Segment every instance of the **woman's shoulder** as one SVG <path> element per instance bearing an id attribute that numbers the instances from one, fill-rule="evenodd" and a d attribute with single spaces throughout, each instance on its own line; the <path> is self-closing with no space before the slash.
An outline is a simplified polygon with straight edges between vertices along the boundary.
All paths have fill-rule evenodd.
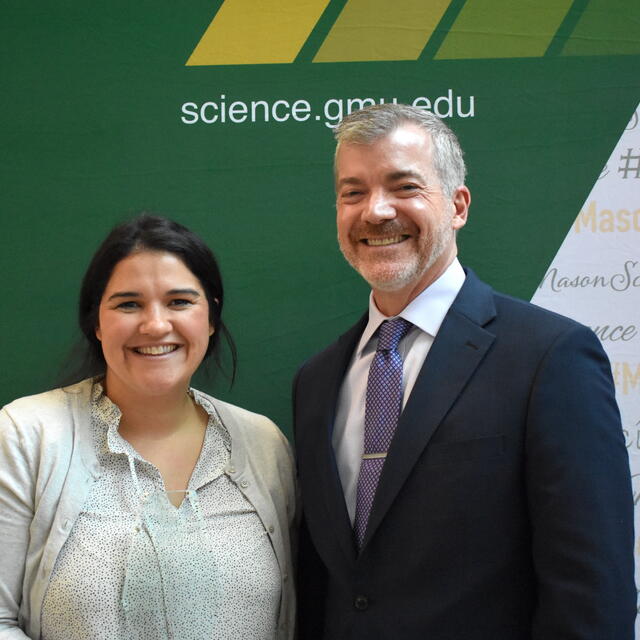
<path id="1" fill-rule="evenodd" d="M 277 494 L 284 500 L 286 495 L 287 507 L 282 506 L 283 512 L 290 510 L 292 515 L 295 511 L 295 465 L 291 447 L 287 439 L 274 422 L 265 416 L 196 391 L 213 406 L 231 438 L 231 467 L 236 469 L 237 477 L 241 477 L 248 469 L 271 489 L 271 492 Z"/>
<path id="2" fill-rule="evenodd" d="M 71 409 L 71 403 L 76 402 L 87 402 L 90 396 L 92 380 L 86 380 L 70 386 L 58 388 L 32 395 L 21 397 L 4 406 L 0 412 L 0 428 L 3 429 L 11 427 L 23 430 L 34 430 L 39 431 L 45 427 L 48 432 L 55 431 L 57 427 L 63 427 L 68 425 Z"/>
<path id="3" fill-rule="evenodd" d="M 254 443 L 257 439 L 262 443 L 272 442 L 282 444 L 288 448 L 288 441 L 276 424 L 266 416 L 259 414 L 201 392 L 197 391 L 200 396 L 208 401 L 216 410 L 222 422 L 229 432 L 232 439 L 237 437 L 250 438 Z"/>

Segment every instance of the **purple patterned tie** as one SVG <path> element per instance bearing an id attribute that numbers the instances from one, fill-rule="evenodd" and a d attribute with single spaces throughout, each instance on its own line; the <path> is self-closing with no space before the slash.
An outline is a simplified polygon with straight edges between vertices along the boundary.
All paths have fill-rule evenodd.
<path id="1" fill-rule="evenodd" d="M 366 395 L 364 442 L 364 451 L 358 479 L 354 529 L 358 548 L 362 545 L 379 478 L 385 461 L 386 455 L 395 431 L 402 407 L 402 372 L 403 362 L 398 350 L 398 344 L 411 328 L 411 323 L 400 317 L 382 323 L 379 329 L 377 349 L 369 370 Z"/>

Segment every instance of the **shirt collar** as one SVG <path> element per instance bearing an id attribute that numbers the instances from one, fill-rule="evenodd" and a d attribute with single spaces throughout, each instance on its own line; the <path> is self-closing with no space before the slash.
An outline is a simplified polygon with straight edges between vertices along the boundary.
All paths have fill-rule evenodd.
<path id="1" fill-rule="evenodd" d="M 466 276 L 457 258 L 456 257 L 439 278 L 426 288 L 395 317 L 403 317 L 421 330 L 435 337 L 447 313 L 463 284 Z M 369 319 L 358 345 L 356 353 L 360 356 L 382 322 L 391 318 L 381 313 L 375 303 L 372 292 L 369 298 Z"/>
<path id="2" fill-rule="evenodd" d="M 97 379 L 94 383 L 92 394 L 92 417 L 100 442 L 98 448 L 99 453 L 108 453 L 132 455 L 138 459 L 145 461 L 135 450 L 118 432 L 119 425 L 122 414 L 118 406 L 113 403 L 104 392 L 102 379 Z M 227 451 L 231 451 L 231 441 L 229 433 L 221 421 L 214 406 L 205 395 L 195 389 L 190 388 L 189 393 L 197 404 L 201 406 L 209 416 L 207 431 L 211 424 L 219 431 L 223 444 Z"/>

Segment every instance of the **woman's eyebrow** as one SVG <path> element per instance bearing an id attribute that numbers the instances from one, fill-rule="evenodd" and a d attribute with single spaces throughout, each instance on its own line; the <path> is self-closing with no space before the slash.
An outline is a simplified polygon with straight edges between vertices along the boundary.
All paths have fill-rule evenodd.
<path id="1" fill-rule="evenodd" d="M 167 291 L 167 295 L 190 295 L 194 297 L 200 297 L 200 294 L 197 290 L 190 288 L 175 288 Z M 108 301 L 119 298 L 134 298 L 141 297 L 141 294 L 139 292 L 131 291 L 114 292 L 108 299 Z"/>
<path id="2" fill-rule="evenodd" d="M 196 297 L 200 297 L 200 293 L 196 290 L 191 288 L 179 288 L 175 289 L 172 289 L 167 292 L 170 295 L 191 295 Z"/>
<path id="3" fill-rule="evenodd" d="M 124 291 L 122 292 L 117 292 L 111 295 L 108 299 L 108 301 L 109 301 L 116 298 L 120 298 L 127 297 L 127 298 L 134 297 L 140 297 L 141 294 L 137 292 L 129 291 Z"/>

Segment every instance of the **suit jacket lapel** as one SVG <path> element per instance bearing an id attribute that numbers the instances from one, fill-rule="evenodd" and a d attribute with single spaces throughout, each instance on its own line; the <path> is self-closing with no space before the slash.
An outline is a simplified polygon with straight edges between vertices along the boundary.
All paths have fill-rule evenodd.
<path id="1" fill-rule="evenodd" d="M 333 352 L 322 371 L 318 371 L 317 384 L 321 401 L 322 414 L 317 417 L 317 424 L 322 427 L 310 429 L 312 436 L 306 449 L 307 453 L 304 464 L 313 466 L 305 470 L 305 475 L 309 480 L 305 489 L 305 502 L 315 508 L 322 503 L 326 512 L 325 522 L 327 531 L 331 540 L 338 539 L 344 556 L 333 557 L 333 561 L 339 566 L 355 562 L 356 550 L 352 529 L 347 510 L 332 443 L 332 435 L 338 396 L 345 373 L 358 342 L 367 322 L 368 313 L 332 346 Z M 318 549 L 323 551 L 325 561 L 329 561 L 325 554 L 331 554 L 335 548 L 335 544 L 324 545 L 322 539 L 313 538 Z"/>
<path id="2" fill-rule="evenodd" d="M 496 315 L 491 289 L 479 280 L 469 271 L 464 285 L 446 317 L 435 339 L 402 414 L 383 469 L 369 520 L 363 548 L 374 533 L 440 423 L 484 357 L 495 336 L 482 327 Z"/>

